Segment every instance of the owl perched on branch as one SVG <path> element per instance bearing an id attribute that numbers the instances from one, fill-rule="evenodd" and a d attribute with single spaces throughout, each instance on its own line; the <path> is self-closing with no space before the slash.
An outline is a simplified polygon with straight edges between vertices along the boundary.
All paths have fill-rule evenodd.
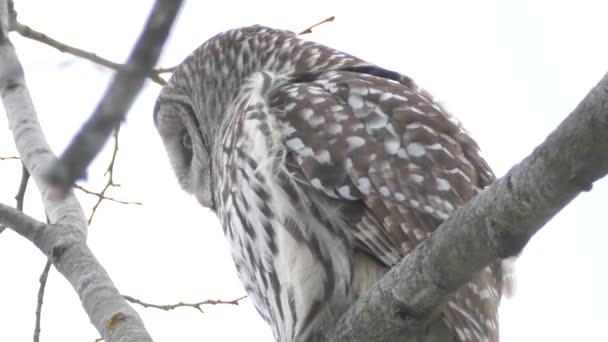
<path id="1" fill-rule="evenodd" d="M 158 97 L 153 117 L 181 186 L 218 215 L 240 278 L 259 313 L 270 325 L 277 341 L 314 341 L 321 328 L 340 317 L 350 305 L 369 290 L 384 274 L 437 228 L 452 213 L 494 180 L 492 172 L 479 154 L 477 145 L 457 121 L 409 78 L 328 47 L 301 39 L 292 32 L 253 26 L 228 31 L 213 37 L 192 53 L 177 69 Z M 502 264 L 498 261 L 477 274 L 472 281 L 456 292 L 427 330 L 422 341 L 498 341 L 497 307 L 500 301 L 503 278 Z"/>

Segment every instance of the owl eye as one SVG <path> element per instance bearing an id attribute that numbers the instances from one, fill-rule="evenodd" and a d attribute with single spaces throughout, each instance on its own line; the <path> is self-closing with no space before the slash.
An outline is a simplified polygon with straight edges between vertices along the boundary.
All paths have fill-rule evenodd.
<path id="1" fill-rule="evenodd" d="M 186 165 L 190 165 L 193 157 L 193 149 L 192 140 L 189 133 L 186 129 L 184 129 L 181 134 L 181 140 L 182 150 L 184 154 L 184 160 Z"/>

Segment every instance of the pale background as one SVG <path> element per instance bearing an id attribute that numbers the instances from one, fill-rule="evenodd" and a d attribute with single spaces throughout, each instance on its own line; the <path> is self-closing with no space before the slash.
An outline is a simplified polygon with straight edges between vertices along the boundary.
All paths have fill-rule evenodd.
<path id="1" fill-rule="evenodd" d="M 305 38 L 319 41 L 410 76 L 440 99 L 465 125 L 481 145 L 483 154 L 499 176 L 532 151 L 567 115 L 608 69 L 606 15 L 608 8 L 605 1 L 296 1 L 190 1 L 185 4 L 160 63 L 164 68 L 175 65 L 210 36 L 227 29 L 256 23 L 298 31 L 328 16 L 336 15 L 336 22 L 322 26 Z M 123 128 L 115 178 L 123 186 L 108 193 L 111 197 L 145 202 L 142 207 L 103 202 L 90 229 L 89 244 L 122 293 L 150 302 L 161 304 L 208 299 L 233 299 L 243 295 L 216 218 L 179 190 L 152 122 L 152 107 L 160 87 L 148 81 Z M 606 220 L 608 182 L 597 182 L 591 193 L 583 194 L 533 238 L 517 264 L 518 288 L 515 298 L 504 301 L 501 310 L 501 330 L 504 341 L 608 341 L 608 266 L 608 224 Z M 27 81 L 51 146 L 59 154 L 98 101 L 113 72 L 13 34 L 12 38 L 25 69 Z M 153 1 L 55 1 L 15 0 L 20 21 L 55 38 L 119 62 L 125 61 Z M 204 314 L 185 307 L 168 312 L 136 307 L 156 341 L 271 341 L 270 333 L 247 299 L 240 306 L 207 307 Z M 31 243 L 8 229 L 0 237 L 0 341 L 26 341 L 32 339 L 38 278 L 46 259 Z M 98 337 L 69 284 L 53 269 L 50 276 L 43 310 L 42 341 L 93 341 Z M 0 166 L 0 202 L 11 205 L 19 183 L 20 164 L 16 161 L 1 161 Z M 93 163 L 88 188 L 99 189 L 103 182 L 102 174 L 111 154 L 107 150 Z M 0 156 L 16 155 L 2 108 L 0 113 Z M 35 186 L 31 183 L 26 200 L 26 213 L 43 220 L 44 216 Z M 88 214 L 95 198 L 78 194 Z"/>

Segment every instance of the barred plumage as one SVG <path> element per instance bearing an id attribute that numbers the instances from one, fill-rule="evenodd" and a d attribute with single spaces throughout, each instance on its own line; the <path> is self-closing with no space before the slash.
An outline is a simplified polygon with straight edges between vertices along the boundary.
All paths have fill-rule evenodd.
<path id="1" fill-rule="evenodd" d="M 159 96 L 153 116 L 181 185 L 218 214 L 241 280 L 259 312 L 271 326 L 277 341 L 313 341 L 321 326 L 337 318 L 391 267 L 428 235 L 457 208 L 494 180 L 491 170 L 479 155 L 476 144 L 453 117 L 408 78 L 322 45 L 302 40 L 291 32 L 255 26 L 228 31 L 212 38 L 191 54 L 177 69 Z M 501 296 L 502 264 L 498 261 L 457 292 L 442 310 L 442 315 L 429 328 L 425 341 L 498 341 L 497 307 Z"/>

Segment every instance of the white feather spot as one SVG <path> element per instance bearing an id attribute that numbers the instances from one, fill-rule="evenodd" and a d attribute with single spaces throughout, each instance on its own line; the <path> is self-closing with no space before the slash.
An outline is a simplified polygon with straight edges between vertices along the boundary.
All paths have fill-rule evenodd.
<path id="1" fill-rule="evenodd" d="M 426 238 L 427 236 L 426 232 L 424 230 L 417 228 L 413 230 L 414 235 L 416 238 L 416 239 L 420 241 Z"/>
<path id="2" fill-rule="evenodd" d="M 343 128 L 342 129 L 342 125 L 335 123 L 331 123 L 326 127 L 327 131 L 330 135 L 337 135 L 341 133 Z"/>
<path id="3" fill-rule="evenodd" d="M 405 195 L 399 192 L 395 192 L 393 195 L 396 200 L 401 201 L 405 201 L 406 198 Z"/>
<path id="4" fill-rule="evenodd" d="M 348 150 L 351 151 L 364 145 L 365 144 L 365 140 L 361 137 L 357 136 L 350 136 L 346 138 L 346 141 L 348 145 Z"/>
<path id="5" fill-rule="evenodd" d="M 420 184 L 424 181 L 424 177 L 422 175 L 416 174 L 410 174 L 409 177 L 409 179 L 415 183 Z"/>
<path id="6" fill-rule="evenodd" d="M 442 178 L 437 178 L 436 180 L 437 190 L 442 191 L 446 191 L 450 190 L 451 186 L 449 182 L 446 179 Z"/>
<path id="7" fill-rule="evenodd" d="M 382 196 L 386 197 L 390 196 L 390 192 L 387 186 L 382 186 L 378 189 L 379 191 L 379 192 Z"/>
<path id="8" fill-rule="evenodd" d="M 338 187 L 338 192 L 343 198 L 352 200 L 356 198 L 351 195 L 351 190 L 349 186 L 345 185 L 344 185 L 339 188 Z"/>
<path id="9" fill-rule="evenodd" d="M 416 113 L 419 114 L 425 114 L 425 112 L 424 112 L 417 107 L 412 106 L 411 108 L 410 106 L 410 109 L 411 111 Z"/>
<path id="10" fill-rule="evenodd" d="M 284 127 L 284 133 L 286 136 L 290 136 L 292 134 L 296 131 L 291 125 L 287 125 L 287 123 Z"/>
<path id="11" fill-rule="evenodd" d="M 319 115 L 315 115 L 308 120 L 308 124 L 313 128 L 318 126 L 324 123 L 325 122 L 325 118 L 323 116 Z"/>
<path id="12" fill-rule="evenodd" d="M 294 151 L 297 151 L 305 147 L 301 139 L 299 138 L 291 138 L 286 141 L 286 145 L 289 146 L 287 147 Z"/>
<path id="13" fill-rule="evenodd" d="M 345 161 L 345 167 L 347 170 L 348 171 L 352 170 L 353 164 L 352 160 L 351 158 L 347 158 Z"/>
<path id="14" fill-rule="evenodd" d="M 348 103 L 353 109 L 357 110 L 362 108 L 364 104 L 364 103 L 363 99 L 359 96 L 355 95 L 351 95 L 350 97 L 349 95 Z"/>
<path id="15" fill-rule="evenodd" d="M 432 207 L 428 205 L 424 205 L 423 208 L 423 210 L 427 213 L 433 213 L 433 211 L 434 211 Z"/>
<path id="16" fill-rule="evenodd" d="M 425 155 L 426 151 L 424 146 L 420 143 L 414 142 L 415 143 L 411 143 L 406 146 L 406 149 L 409 155 L 416 157 L 420 157 L 424 155 Z"/>
<path id="17" fill-rule="evenodd" d="M 385 150 L 389 155 L 393 155 L 399 152 L 400 143 L 399 139 L 390 139 L 386 141 L 385 140 L 384 146 L 385 144 Z"/>
<path id="18" fill-rule="evenodd" d="M 325 102 L 327 100 L 323 97 L 315 97 L 310 101 L 314 104 L 317 104 Z"/>
<path id="19" fill-rule="evenodd" d="M 379 101 L 385 101 L 389 99 L 393 98 L 393 94 L 388 92 L 386 92 L 381 95 L 380 94 Z"/>
<path id="20" fill-rule="evenodd" d="M 409 203 L 413 208 L 418 208 L 420 204 L 417 200 L 411 199 L 410 198 Z"/>
<path id="21" fill-rule="evenodd" d="M 385 127 L 387 124 L 388 120 L 386 116 L 384 115 L 374 115 L 371 119 L 366 122 L 367 129 L 370 130 L 374 130 Z"/>
<path id="22" fill-rule="evenodd" d="M 317 189 L 318 189 L 322 190 L 323 188 L 322 184 L 319 178 L 313 178 L 311 181 L 311 185 Z"/>
<path id="23" fill-rule="evenodd" d="M 389 133 L 394 136 L 397 137 L 399 136 L 395 130 L 392 124 L 393 123 L 388 123 L 385 128 L 386 128 Z"/>
<path id="24" fill-rule="evenodd" d="M 334 119 L 339 122 L 340 121 L 342 121 L 348 119 L 349 117 L 346 113 L 342 112 L 334 112 L 333 115 Z"/>
<path id="25" fill-rule="evenodd" d="M 322 164 L 330 164 L 331 162 L 331 156 L 328 150 L 324 149 L 314 155 L 315 160 Z"/>
<path id="26" fill-rule="evenodd" d="M 449 216 L 449 215 L 442 211 L 436 211 L 435 214 L 441 219 L 446 220 Z"/>
<path id="27" fill-rule="evenodd" d="M 284 109 L 286 110 L 284 111 L 289 111 L 293 110 L 293 109 L 296 105 L 296 103 L 294 102 L 292 102 L 287 105 L 286 105 Z"/>
<path id="28" fill-rule="evenodd" d="M 406 151 L 404 150 L 406 149 L 400 148 L 397 153 L 398 157 L 402 158 L 403 159 L 408 159 L 408 155 Z"/>
<path id="29" fill-rule="evenodd" d="M 305 108 L 300 111 L 300 115 L 302 119 L 307 120 L 314 114 L 314 112 L 313 110 L 309 108 Z"/>
<path id="30" fill-rule="evenodd" d="M 357 187 L 361 193 L 367 195 L 370 193 L 371 189 L 371 184 L 368 177 L 362 177 L 358 179 Z"/>

